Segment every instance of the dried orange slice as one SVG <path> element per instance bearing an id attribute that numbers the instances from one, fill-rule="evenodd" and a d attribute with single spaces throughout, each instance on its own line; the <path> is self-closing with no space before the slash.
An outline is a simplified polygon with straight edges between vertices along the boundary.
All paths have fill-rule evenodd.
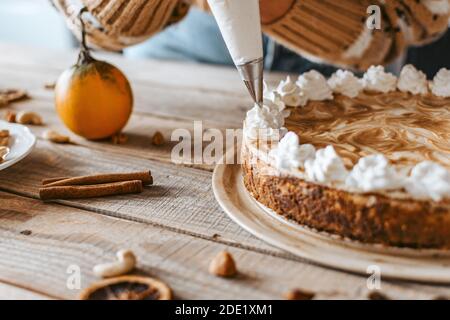
<path id="1" fill-rule="evenodd" d="M 172 300 L 172 293 L 170 288 L 164 283 L 158 280 L 149 277 L 135 276 L 123 276 L 104 280 L 95 283 L 81 292 L 79 299 L 82 300 Z"/>

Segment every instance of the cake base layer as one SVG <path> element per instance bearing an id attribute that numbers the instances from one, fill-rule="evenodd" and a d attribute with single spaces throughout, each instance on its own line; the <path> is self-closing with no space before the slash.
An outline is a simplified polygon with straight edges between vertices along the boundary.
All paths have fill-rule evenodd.
<path id="1" fill-rule="evenodd" d="M 395 199 L 375 194 L 357 194 L 320 185 L 297 178 L 288 176 L 284 177 L 264 174 L 270 165 L 251 155 L 245 145 L 242 154 L 244 184 L 255 199 L 282 216 L 312 228 L 367 243 L 379 243 L 392 246 L 420 248 L 431 248 L 450 249 L 450 203 L 446 202 L 420 201 L 409 199 Z"/>

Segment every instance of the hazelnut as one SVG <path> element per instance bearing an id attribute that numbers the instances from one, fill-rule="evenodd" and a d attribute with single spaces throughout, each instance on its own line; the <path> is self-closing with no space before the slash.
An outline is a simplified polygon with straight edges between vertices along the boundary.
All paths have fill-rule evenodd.
<path id="1" fill-rule="evenodd" d="M 232 277 L 237 274 L 237 270 L 235 262 L 231 254 L 226 251 L 222 251 L 215 256 L 210 263 L 209 268 L 209 272 L 214 275 L 222 277 Z"/>
<path id="2" fill-rule="evenodd" d="M 298 289 L 292 289 L 285 293 L 284 296 L 286 300 L 311 300 L 314 298 L 315 294 L 311 292 Z"/>
<path id="3" fill-rule="evenodd" d="M 4 130 L 0 130 L 0 138 L 2 138 L 9 137 L 10 135 L 10 134 L 9 130 L 3 129 Z"/>
<path id="4" fill-rule="evenodd" d="M 15 123 L 16 121 L 16 113 L 13 111 L 7 111 L 4 116 L 4 120 L 11 123 Z"/>
<path id="5" fill-rule="evenodd" d="M 56 83 L 54 82 L 48 82 L 44 84 L 44 88 L 48 90 L 54 90 L 56 86 Z"/>
<path id="6" fill-rule="evenodd" d="M 111 138 L 112 143 L 115 144 L 119 145 L 127 143 L 128 139 L 128 136 L 126 134 L 122 133 L 120 133 L 113 135 Z"/>
<path id="7" fill-rule="evenodd" d="M 161 132 L 158 131 L 153 135 L 152 140 L 152 144 L 156 146 L 160 146 L 164 144 L 164 137 Z"/>
<path id="8" fill-rule="evenodd" d="M 3 147 L 8 147 L 10 142 L 10 138 L 9 131 L 7 130 L 0 130 L 0 148 Z M 4 156 L 4 153 L 3 155 L 0 156 Z M 5 152 L 5 150 L 2 151 Z M 9 153 L 9 148 L 8 151 Z"/>
<path id="9" fill-rule="evenodd" d="M 389 300 L 391 299 L 384 294 L 378 291 L 371 291 L 368 295 L 368 299 L 373 300 Z"/>

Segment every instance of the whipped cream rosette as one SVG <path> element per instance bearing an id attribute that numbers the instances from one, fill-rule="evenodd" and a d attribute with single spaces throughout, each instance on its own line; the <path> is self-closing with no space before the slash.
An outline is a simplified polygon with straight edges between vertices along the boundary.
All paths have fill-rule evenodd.
<path id="1" fill-rule="evenodd" d="M 365 89 L 370 91 L 386 93 L 391 92 L 396 90 L 397 84 L 397 78 L 391 73 L 385 72 L 384 66 L 371 66 L 364 75 L 363 79 L 364 87 Z"/>
<path id="2" fill-rule="evenodd" d="M 288 131 L 284 128 L 285 118 L 289 115 L 289 111 L 285 110 L 285 106 L 280 97 L 276 92 L 266 92 L 262 106 L 255 104 L 253 108 L 247 112 L 247 115 L 244 124 L 244 132 L 245 136 L 251 139 L 278 140 Z"/>
<path id="3" fill-rule="evenodd" d="M 327 82 L 326 78 L 320 73 L 315 70 L 311 70 L 311 71 L 304 73 L 300 75 L 296 83 L 298 87 L 299 87 L 309 100 L 316 101 L 330 100 L 333 99 L 333 95 L 332 91 Z"/>
<path id="4" fill-rule="evenodd" d="M 446 69 L 447 68 L 443 68 L 439 70 L 439 71 L 435 76 L 430 86 L 433 94 L 439 97 L 443 97 L 446 98 L 450 97 L 450 70 Z"/>
<path id="5" fill-rule="evenodd" d="M 416 198 L 421 199 L 428 199 L 430 198 L 436 201 L 441 201 L 442 199 L 450 197 L 450 173 L 447 169 L 436 163 L 429 161 L 425 161 L 420 163 L 413 168 L 410 176 L 407 180 L 405 186 L 407 191 Z"/>
<path id="6" fill-rule="evenodd" d="M 270 156 L 274 158 L 275 162 L 275 166 L 279 169 L 284 170 L 294 170 L 298 168 L 303 168 L 306 160 L 315 158 L 315 148 L 311 144 L 307 144 L 299 145 L 299 138 L 296 134 L 292 132 L 288 132 L 280 141 L 276 147 L 270 151 Z"/>
<path id="7" fill-rule="evenodd" d="M 406 177 L 397 171 L 394 167 L 389 164 L 389 160 L 384 156 L 380 154 L 372 155 L 361 158 L 353 168 L 346 180 L 346 184 L 349 188 L 366 192 L 385 190 L 395 190 L 403 187 Z"/>
<path id="8" fill-rule="evenodd" d="M 279 84 L 276 90 L 277 93 L 280 94 L 282 100 L 286 106 L 291 107 L 295 107 L 304 106 L 308 103 L 308 98 L 304 92 L 297 86 L 295 82 L 293 82 L 290 76 L 287 76 L 286 80 L 282 80 Z"/>
<path id="9" fill-rule="evenodd" d="M 332 75 L 328 81 L 328 84 L 335 93 L 339 93 L 351 98 L 357 97 L 363 89 L 363 85 L 361 79 L 358 79 L 351 71 L 343 70 L 339 69 Z"/>
<path id="10" fill-rule="evenodd" d="M 421 71 L 417 70 L 414 66 L 409 64 L 409 65 L 404 66 L 400 74 L 397 85 L 398 89 L 403 92 L 409 92 L 413 94 L 428 94 L 428 83 L 426 75 Z"/>
<path id="11" fill-rule="evenodd" d="M 315 181 L 323 183 L 327 183 L 340 182 L 345 181 L 348 173 L 341 158 L 339 157 L 334 148 L 330 145 L 323 149 L 319 149 L 316 153 L 314 159 L 308 159 L 305 163 L 306 172 L 307 176 L 311 181 Z"/>

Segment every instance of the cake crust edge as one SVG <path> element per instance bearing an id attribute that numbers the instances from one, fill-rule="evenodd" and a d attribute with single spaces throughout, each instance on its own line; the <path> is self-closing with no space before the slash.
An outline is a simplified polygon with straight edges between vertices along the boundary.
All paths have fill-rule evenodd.
<path id="1" fill-rule="evenodd" d="M 450 204 L 446 202 L 422 201 L 411 199 L 396 199 L 377 194 L 360 194 L 332 188 L 310 182 L 291 176 L 280 176 L 260 174 L 264 166 L 271 166 L 251 154 L 244 144 L 242 151 L 242 157 L 243 181 L 246 188 L 256 200 L 286 218 L 315 229 L 365 243 L 380 244 L 390 246 L 418 248 L 450 249 Z"/>

